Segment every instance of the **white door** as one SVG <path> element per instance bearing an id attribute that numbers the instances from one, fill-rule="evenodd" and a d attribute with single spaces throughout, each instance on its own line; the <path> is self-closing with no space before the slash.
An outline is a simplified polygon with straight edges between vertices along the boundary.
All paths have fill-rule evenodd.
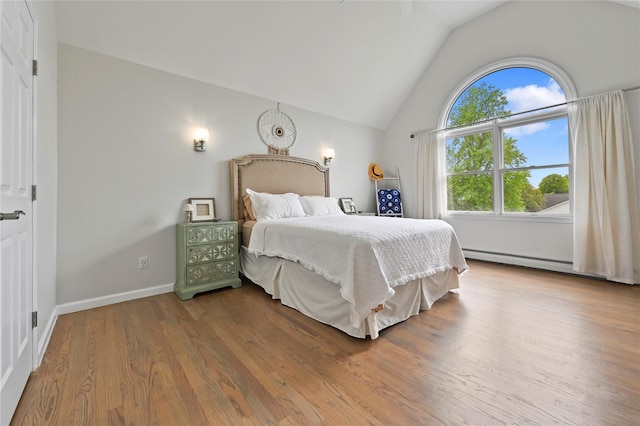
<path id="1" fill-rule="evenodd" d="M 32 161 L 33 77 L 34 23 L 25 1 L 10 1 L 0 1 L 0 210 L 4 218 L 0 222 L 0 425 L 7 425 L 12 417 L 32 368 L 32 350 L 33 332 L 31 324 L 32 308 L 32 203 L 31 199 Z M 22 211 L 17 219 L 10 213 Z"/>

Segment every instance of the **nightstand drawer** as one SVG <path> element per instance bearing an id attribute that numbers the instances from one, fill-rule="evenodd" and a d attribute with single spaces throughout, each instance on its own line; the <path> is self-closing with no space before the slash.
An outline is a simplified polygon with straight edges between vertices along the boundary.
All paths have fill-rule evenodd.
<path id="1" fill-rule="evenodd" d="M 194 226 L 186 229 L 186 243 L 188 246 L 210 242 L 229 241 L 234 241 L 237 233 L 237 225 L 235 222 L 229 223 L 212 226 Z"/>
<path id="2" fill-rule="evenodd" d="M 230 243 L 226 241 L 225 243 L 201 245 L 197 246 L 190 246 L 186 248 L 187 260 L 187 265 L 194 265 L 200 263 L 208 262 L 227 259 L 231 259 L 236 257 L 237 247 L 235 242 Z"/>
<path id="3" fill-rule="evenodd" d="M 186 285 L 189 286 L 209 282 L 213 280 L 219 280 L 237 277 L 237 260 L 235 259 L 197 265 L 187 267 Z"/>

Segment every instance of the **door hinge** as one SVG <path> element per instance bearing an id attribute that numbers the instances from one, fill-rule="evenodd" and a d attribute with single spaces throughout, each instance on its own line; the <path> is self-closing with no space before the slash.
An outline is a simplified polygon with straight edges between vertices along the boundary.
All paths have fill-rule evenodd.
<path id="1" fill-rule="evenodd" d="M 32 67 L 32 72 L 33 76 L 38 76 L 38 62 L 37 60 L 33 60 Z"/>
<path id="2" fill-rule="evenodd" d="M 32 201 L 35 201 L 37 197 L 37 185 L 32 185 L 32 189 L 31 193 Z"/>
<path id="3" fill-rule="evenodd" d="M 32 312 L 32 328 L 38 327 L 37 326 L 38 324 L 37 311 L 33 311 L 35 312 Z"/>

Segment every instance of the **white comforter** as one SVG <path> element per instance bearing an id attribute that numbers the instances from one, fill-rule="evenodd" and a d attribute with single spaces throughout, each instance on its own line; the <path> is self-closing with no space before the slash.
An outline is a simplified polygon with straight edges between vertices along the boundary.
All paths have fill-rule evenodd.
<path id="1" fill-rule="evenodd" d="M 444 221 L 344 215 L 340 216 L 308 217 L 269 220 L 256 223 L 252 231 L 248 251 L 257 255 L 276 256 L 298 262 L 307 268 L 340 285 L 342 295 L 351 305 L 350 321 L 356 328 L 365 319 L 372 309 L 392 297 L 394 293 L 393 287 L 446 270 L 454 268 L 461 274 L 468 269 L 458 241 L 452 227 Z"/>

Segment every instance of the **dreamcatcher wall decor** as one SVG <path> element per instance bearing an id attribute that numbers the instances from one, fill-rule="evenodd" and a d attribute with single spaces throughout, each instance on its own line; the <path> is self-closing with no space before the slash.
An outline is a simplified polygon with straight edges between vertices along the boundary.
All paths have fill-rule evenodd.
<path id="1" fill-rule="evenodd" d="M 258 130 L 261 138 L 268 147 L 268 154 L 289 155 L 289 149 L 295 142 L 297 134 L 295 125 L 292 119 L 287 115 L 280 111 L 278 102 L 277 109 L 265 111 L 258 120 Z"/>

